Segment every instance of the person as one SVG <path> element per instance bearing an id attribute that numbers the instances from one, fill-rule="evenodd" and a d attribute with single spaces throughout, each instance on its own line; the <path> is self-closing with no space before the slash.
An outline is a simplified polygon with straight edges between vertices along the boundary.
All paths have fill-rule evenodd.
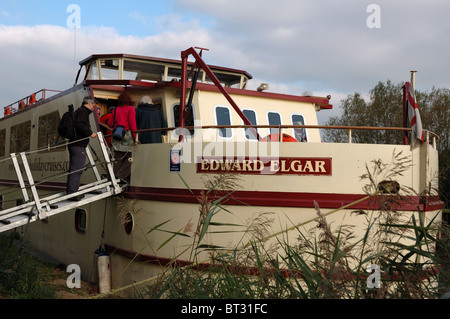
<path id="1" fill-rule="evenodd" d="M 109 107 L 108 110 L 109 111 L 100 117 L 100 122 L 101 124 L 100 128 L 102 132 L 105 137 L 106 142 L 108 146 L 111 146 L 112 141 L 112 137 L 106 135 L 112 135 L 112 129 L 110 129 L 107 123 L 111 119 L 112 115 L 112 113 L 115 109 L 115 107 Z"/>
<path id="2" fill-rule="evenodd" d="M 153 103 L 152 99 L 148 96 L 144 96 L 141 102 L 138 106 L 136 113 L 136 117 L 137 127 L 138 130 L 156 128 L 167 128 L 167 123 L 162 113 Z M 147 132 L 140 132 L 138 136 L 139 142 L 143 144 L 154 143 L 161 143 L 162 139 L 161 134 L 166 135 L 166 131 L 149 131 Z"/>
<path id="3" fill-rule="evenodd" d="M 134 103 L 131 97 L 127 92 L 122 92 L 118 98 L 118 107 L 113 111 L 111 119 L 108 121 L 107 125 L 113 128 L 113 130 L 119 126 L 124 126 L 125 134 L 121 140 L 113 138 L 112 145 L 114 152 L 115 163 L 114 166 L 114 172 L 117 177 L 128 183 L 130 182 L 131 168 L 131 164 L 130 160 L 132 155 L 132 149 L 135 144 L 137 127 L 136 122 L 136 111 L 134 107 Z"/>
<path id="4" fill-rule="evenodd" d="M 93 138 L 97 137 L 97 134 L 91 130 L 90 126 L 89 117 L 96 106 L 96 103 L 94 98 L 88 96 L 84 98 L 82 104 L 74 113 L 74 124 L 76 136 L 70 139 L 68 147 L 69 155 L 69 174 L 67 180 L 66 192 L 69 194 L 76 193 L 79 189 L 81 177 L 86 160 L 86 148 L 89 143 L 89 137 Z M 85 197 L 82 195 L 78 195 L 70 198 L 69 200 L 78 201 Z"/>

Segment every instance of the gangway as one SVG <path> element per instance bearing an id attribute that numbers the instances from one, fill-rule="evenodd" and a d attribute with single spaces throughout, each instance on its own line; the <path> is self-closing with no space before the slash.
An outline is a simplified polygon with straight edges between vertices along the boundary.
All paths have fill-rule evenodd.
<path id="1" fill-rule="evenodd" d="M 42 220 L 52 216 L 102 199 L 122 193 L 128 185 L 122 183 L 115 176 L 112 164 L 104 138 L 100 131 L 97 135 L 107 172 L 107 177 L 101 176 L 98 170 L 91 152 L 87 146 L 86 150 L 88 159 L 95 176 L 96 181 L 81 186 L 78 192 L 68 195 L 65 191 L 41 198 L 39 196 L 37 190 L 26 156 L 24 152 L 19 154 L 13 153 L 11 156 L 25 203 L 21 205 L 0 211 L 0 233 L 19 227 L 38 220 Z M 20 158 L 28 183 L 26 187 L 19 160 Z M 70 198 L 84 194 L 84 198 L 78 201 L 71 201 Z M 32 197 L 31 199 L 28 193 L 27 187 L 31 189 Z"/>

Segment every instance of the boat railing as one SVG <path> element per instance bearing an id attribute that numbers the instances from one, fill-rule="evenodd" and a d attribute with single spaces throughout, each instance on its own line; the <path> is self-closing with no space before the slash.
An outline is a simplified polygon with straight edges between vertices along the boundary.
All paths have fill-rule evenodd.
<path id="1" fill-rule="evenodd" d="M 10 115 L 27 108 L 34 105 L 35 104 L 43 101 L 48 97 L 49 93 L 59 93 L 62 91 L 46 89 L 42 89 L 29 95 L 5 107 L 4 108 L 4 116 L 6 116 Z"/>
<path id="2" fill-rule="evenodd" d="M 250 126 L 246 125 L 207 125 L 205 126 L 188 126 L 180 127 L 158 128 L 137 130 L 135 133 L 149 132 L 154 131 L 160 131 L 162 132 L 182 130 L 187 131 L 213 129 L 248 129 L 278 129 L 278 132 L 283 133 L 282 129 L 304 129 L 339 130 L 347 131 L 348 138 L 347 143 L 352 143 L 353 132 L 358 131 L 382 131 L 397 132 L 403 134 L 413 131 L 411 128 L 397 127 L 379 127 L 357 126 L 338 126 L 316 125 L 254 125 Z M 438 135 L 428 130 L 424 130 L 424 134 L 434 147 L 432 148 L 436 148 L 436 144 L 439 139 Z M 282 142 L 280 133 L 280 138 L 279 142 Z M 403 144 L 407 144 L 404 141 Z"/>

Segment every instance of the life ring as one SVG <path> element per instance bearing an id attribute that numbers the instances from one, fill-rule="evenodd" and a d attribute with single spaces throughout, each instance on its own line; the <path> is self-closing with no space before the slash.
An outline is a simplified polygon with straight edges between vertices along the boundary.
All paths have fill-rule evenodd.
<path id="1" fill-rule="evenodd" d="M 275 133 L 267 136 L 262 139 L 261 142 L 278 142 L 280 141 L 279 134 Z M 282 142 L 298 142 L 295 138 L 287 134 L 283 133 L 282 136 Z"/>
<path id="2" fill-rule="evenodd" d="M 30 95 L 29 102 L 28 104 L 31 105 L 36 103 L 36 97 L 34 93 Z"/>

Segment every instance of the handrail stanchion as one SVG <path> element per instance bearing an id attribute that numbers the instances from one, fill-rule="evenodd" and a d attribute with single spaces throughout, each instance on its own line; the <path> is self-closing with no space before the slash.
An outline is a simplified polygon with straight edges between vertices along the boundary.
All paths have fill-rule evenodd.
<path id="1" fill-rule="evenodd" d="M 11 153 L 10 155 L 12 159 L 13 164 L 16 171 L 16 174 L 18 178 L 19 183 L 25 202 L 29 202 L 29 198 L 28 193 L 26 189 L 21 171 L 17 158 L 17 156 L 15 153 Z"/>
<path id="2" fill-rule="evenodd" d="M 36 207 L 39 213 L 39 219 L 43 219 L 47 217 L 42 207 L 33 177 L 29 166 L 28 163 L 25 152 L 21 152 L 23 153 L 20 153 L 22 160 L 23 165 L 28 179 L 33 196 Z"/>

